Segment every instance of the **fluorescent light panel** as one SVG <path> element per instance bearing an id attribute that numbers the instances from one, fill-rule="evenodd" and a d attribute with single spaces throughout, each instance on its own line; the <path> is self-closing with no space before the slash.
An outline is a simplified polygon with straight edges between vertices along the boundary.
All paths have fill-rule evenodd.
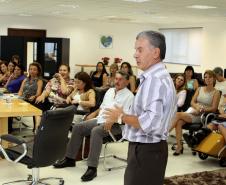
<path id="1" fill-rule="evenodd" d="M 122 0 L 125 1 L 130 2 L 141 3 L 146 2 L 151 0 Z"/>
<path id="2" fill-rule="evenodd" d="M 30 14 L 21 13 L 17 15 L 20 15 L 18 16 L 29 17 L 33 15 Z"/>
<path id="3" fill-rule="evenodd" d="M 68 8 L 78 8 L 79 6 L 80 5 L 67 4 L 61 4 L 57 6 Z"/>
<path id="4" fill-rule="evenodd" d="M 211 9 L 218 8 L 214 6 L 200 5 L 190 5 L 192 6 L 187 6 L 187 8 L 200 9 Z"/>

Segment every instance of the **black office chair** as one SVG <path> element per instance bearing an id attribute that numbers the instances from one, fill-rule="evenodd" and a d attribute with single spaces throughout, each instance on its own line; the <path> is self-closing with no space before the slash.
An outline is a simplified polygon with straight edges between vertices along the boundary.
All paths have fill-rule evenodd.
<path id="1" fill-rule="evenodd" d="M 9 161 L 11 161 L 15 163 L 19 162 L 25 164 L 30 169 L 32 169 L 32 175 L 26 180 L 15 181 L 8 183 L 3 184 L 8 184 L 18 182 L 29 182 L 33 185 L 40 183 L 45 184 L 43 181 L 52 179 L 59 180 L 61 185 L 64 184 L 64 180 L 61 178 L 56 178 L 50 177 L 52 178 L 39 179 L 39 167 L 45 167 L 53 165 L 56 161 L 62 159 L 65 153 L 67 144 L 69 127 L 70 127 L 74 114 L 74 106 L 69 107 L 55 110 L 50 110 L 45 112 L 42 116 L 41 122 L 33 141 L 27 143 L 23 140 L 17 138 L 11 135 L 3 135 L 0 137 L 0 141 L 4 140 L 18 145 L 13 147 L 4 149 L 1 144 L 0 147 L 1 155 Z"/>

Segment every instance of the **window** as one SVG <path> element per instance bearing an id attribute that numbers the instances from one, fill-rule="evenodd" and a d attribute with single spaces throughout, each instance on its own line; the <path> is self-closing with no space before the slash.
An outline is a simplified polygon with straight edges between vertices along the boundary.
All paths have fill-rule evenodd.
<path id="1" fill-rule="evenodd" d="M 202 43 L 202 28 L 178 28 L 176 29 L 160 29 L 160 33 L 161 32 L 165 35 L 166 39 L 166 56 L 164 62 L 170 63 L 183 64 L 196 65 L 200 65 L 201 63 Z"/>

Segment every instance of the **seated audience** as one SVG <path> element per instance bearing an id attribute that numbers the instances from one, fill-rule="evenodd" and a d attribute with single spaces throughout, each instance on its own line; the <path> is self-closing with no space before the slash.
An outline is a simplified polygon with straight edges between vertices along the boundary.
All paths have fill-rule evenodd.
<path id="1" fill-rule="evenodd" d="M 185 84 L 185 80 L 184 76 L 185 75 L 180 74 L 176 75 L 174 83 L 177 94 L 177 107 L 179 108 L 183 106 L 185 101 L 187 92 L 186 93 Z"/>
<path id="2" fill-rule="evenodd" d="M 70 68 L 68 65 L 62 64 L 59 68 L 59 73 L 56 73 L 53 77 L 47 84 L 44 91 L 43 91 L 41 95 L 37 97 L 35 102 L 41 107 L 38 107 L 44 111 L 49 110 L 53 105 L 56 106 L 60 106 L 66 103 L 66 99 L 69 94 L 73 91 L 74 87 L 73 88 L 74 85 L 73 80 L 70 80 L 70 75 L 69 77 L 70 72 Z M 48 100 L 45 99 L 48 98 Z"/>
<path id="3" fill-rule="evenodd" d="M 132 104 L 134 96 L 126 87 L 128 85 L 129 75 L 122 71 L 117 71 L 115 79 L 115 87 L 108 90 L 105 95 L 102 103 L 99 109 L 88 116 L 88 120 L 74 126 L 71 138 L 68 144 L 66 154 L 64 159 L 58 163 L 54 164 L 55 168 L 74 167 L 75 165 L 75 157 L 77 156 L 79 149 L 84 137 L 90 135 L 90 149 L 88 158 L 87 162 L 88 168 L 84 175 L 81 177 L 82 181 L 89 181 L 97 176 L 97 169 L 99 158 L 101 151 L 103 141 L 103 137 L 108 136 L 109 134 L 108 130 L 111 130 L 112 134 L 121 134 L 121 129 L 118 123 L 109 122 L 105 122 L 104 113 L 104 109 L 108 108 L 112 108 L 117 105 L 123 107 L 123 111 L 128 113 L 129 109 Z"/>
<path id="4" fill-rule="evenodd" d="M 80 110 L 88 112 L 90 111 L 90 108 L 95 106 L 95 90 L 94 92 L 92 81 L 89 75 L 85 72 L 77 72 L 79 73 L 75 74 L 74 81 L 74 91 L 67 97 L 66 102 L 68 105 L 69 103 L 78 105 L 77 110 Z M 79 115 L 75 115 L 74 118 L 73 122 L 76 123 L 83 121 L 80 119 L 84 116 Z"/>
<path id="5" fill-rule="evenodd" d="M 91 78 L 95 87 L 105 87 L 107 84 L 108 77 L 107 79 L 108 74 L 106 70 L 105 66 L 103 62 L 98 62 L 96 66 L 96 71 L 95 71 L 91 74 Z"/>
<path id="6" fill-rule="evenodd" d="M 176 150 L 173 155 L 177 156 L 183 153 L 183 146 L 181 142 L 182 138 L 182 126 L 186 123 L 190 124 L 195 123 L 199 123 L 201 120 L 201 114 L 207 112 L 216 112 L 219 103 L 220 95 L 219 91 L 214 88 L 215 82 L 216 80 L 214 72 L 210 70 L 206 70 L 204 74 L 204 82 L 206 86 L 200 87 L 197 89 L 192 99 L 191 103 L 191 107 L 185 112 L 177 112 L 174 120 L 170 129 L 171 132 L 174 127 L 176 130 L 176 140 L 177 146 Z"/>
<path id="7" fill-rule="evenodd" d="M 7 82 L 4 86 L 7 90 L 8 92 L 13 93 L 18 93 L 18 92 L 23 81 L 26 77 L 24 74 L 24 70 L 25 70 L 23 66 L 20 64 L 16 64 L 15 67 L 13 74 L 10 76 Z"/>
<path id="8" fill-rule="evenodd" d="M 226 80 L 223 75 L 223 69 L 219 67 L 215 67 L 217 68 L 213 68 L 215 69 L 213 70 L 216 75 L 216 80 L 215 89 L 219 90 L 220 92 L 221 90 L 221 97 L 219 105 L 221 105 L 223 101 L 224 97 L 225 94 L 226 96 Z"/>
<path id="9" fill-rule="evenodd" d="M 184 73 L 185 77 L 186 89 L 191 90 L 196 90 L 199 86 L 197 79 L 194 78 L 194 70 L 192 66 L 187 66 L 185 69 Z"/>
<path id="10" fill-rule="evenodd" d="M 8 70 L 8 65 L 6 61 L 1 61 L 0 66 L 0 87 L 4 87 L 8 80 L 10 76 L 10 74 Z"/>
<path id="11" fill-rule="evenodd" d="M 127 62 L 123 62 L 121 65 L 121 68 L 120 69 L 128 74 L 129 74 L 129 80 L 128 89 L 133 93 L 135 93 L 136 89 L 136 76 L 133 75 L 133 73 L 131 65 Z"/>
<path id="12" fill-rule="evenodd" d="M 41 95 L 43 86 L 43 82 L 41 78 L 42 73 L 42 69 L 40 64 L 36 62 L 34 62 L 29 65 L 29 69 L 28 73 L 29 73 L 28 77 L 23 80 L 22 84 L 18 93 L 18 95 L 22 97 L 24 100 L 29 102 L 33 104 L 34 104 L 36 98 Z"/>

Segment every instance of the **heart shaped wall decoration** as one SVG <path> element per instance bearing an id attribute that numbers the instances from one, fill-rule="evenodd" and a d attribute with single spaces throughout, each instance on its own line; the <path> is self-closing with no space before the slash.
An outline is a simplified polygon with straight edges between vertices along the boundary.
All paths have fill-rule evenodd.
<path id="1" fill-rule="evenodd" d="M 104 36 L 104 35 L 100 37 L 100 47 L 103 48 L 112 48 L 113 39 L 112 36 Z"/>

